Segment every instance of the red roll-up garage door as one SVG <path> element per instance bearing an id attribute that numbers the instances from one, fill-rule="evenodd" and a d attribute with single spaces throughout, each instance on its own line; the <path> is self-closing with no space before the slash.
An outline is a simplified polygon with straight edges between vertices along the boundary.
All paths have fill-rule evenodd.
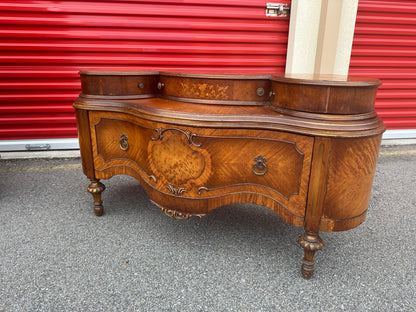
<path id="1" fill-rule="evenodd" d="M 416 1 L 399 0 L 395 1 L 377 0 L 359 0 L 356 24 L 350 66 L 350 74 L 355 74 L 376 77 L 382 80 L 383 84 L 379 90 L 376 102 L 376 110 L 384 121 L 388 129 L 416 129 Z"/>
<path id="2" fill-rule="evenodd" d="M 134 67 L 143 69 L 180 71 L 190 69 L 254 74 L 267 72 L 284 73 L 289 23 L 289 18 L 265 17 L 265 1 L 255 0 L 238 1 L 234 0 L 205 2 L 201 0 L 119 1 L 36 1 L 11 0 L 0 3 L 0 140 L 55 138 L 73 138 L 77 136 L 74 112 L 71 106 L 81 89 L 77 73 L 80 69 Z"/>

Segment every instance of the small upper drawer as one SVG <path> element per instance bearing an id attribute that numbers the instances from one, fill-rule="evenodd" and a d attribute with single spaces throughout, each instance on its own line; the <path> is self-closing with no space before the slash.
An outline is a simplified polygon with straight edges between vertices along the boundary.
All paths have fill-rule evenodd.
<path id="1" fill-rule="evenodd" d="M 159 73 L 157 72 L 124 72 L 86 71 L 80 71 L 82 92 L 81 97 L 101 98 L 112 99 L 130 99 L 152 97 L 157 96 L 157 89 Z"/>
<path id="2" fill-rule="evenodd" d="M 269 76 L 251 75 L 214 75 L 192 74 L 166 73 L 161 73 L 159 86 L 161 90 L 161 96 L 165 98 L 181 101 L 197 103 L 210 104 L 245 105 L 264 105 L 269 99 L 270 85 Z"/>
<path id="3" fill-rule="evenodd" d="M 283 76 L 273 76 L 271 79 L 272 83 L 271 90 L 271 105 L 282 109 L 323 114 L 337 114 L 342 115 L 371 113 L 374 109 L 377 87 L 382 83 L 376 79 L 352 76 L 313 75 L 305 74 L 287 74 Z"/>

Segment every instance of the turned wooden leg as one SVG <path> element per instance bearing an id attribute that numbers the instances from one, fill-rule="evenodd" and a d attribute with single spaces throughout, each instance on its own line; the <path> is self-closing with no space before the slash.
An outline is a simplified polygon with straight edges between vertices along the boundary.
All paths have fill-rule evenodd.
<path id="1" fill-rule="evenodd" d="M 314 258 L 315 252 L 322 249 L 324 245 L 322 240 L 317 233 L 305 231 L 304 235 L 299 236 L 298 241 L 300 245 L 304 248 L 304 256 L 301 268 L 302 274 L 305 279 L 308 279 L 312 277 L 314 272 L 314 263 L 315 265 Z"/>
<path id="2" fill-rule="evenodd" d="M 97 216 L 101 216 L 103 213 L 103 207 L 101 199 L 101 193 L 105 190 L 105 186 L 98 180 L 91 180 L 91 184 L 87 187 L 87 191 L 91 193 L 93 195 L 94 201 L 94 211 Z"/>

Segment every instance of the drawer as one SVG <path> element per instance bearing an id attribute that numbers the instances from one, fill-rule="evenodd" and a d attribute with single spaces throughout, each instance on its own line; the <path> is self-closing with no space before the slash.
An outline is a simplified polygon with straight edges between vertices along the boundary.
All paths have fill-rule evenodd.
<path id="1" fill-rule="evenodd" d="M 136 173 L 136 177 L 148 178 L 152 175 L 148 161 L 147 147 L 149 139 L 152 137 L 154 130 L 146 125 L 146 122 L 140 123 L 130 116 L 119 114 L 92 112 L 90 114 L 90 125 L 93 155 L 94 161 L 94 168 L 100 178 L 106 179 L 115 174 L 125 174 L 127 169 Z"/>
<path id="2" fill-rule="evenodd" d="M 265 138 L 261 138 L 235 135 L 234 137 L 204 137 L 198 138 L 200 143 L 208 153 L 209 157 L 209 164 L 212 174 L 200 191 L 212 192 L 212 191 L 227 187 L 236 186 L 242 187 L 252 185 L 271 189 L 287 200 L 292 196 L 299 194 L 301 185 L 302 174 L 305 173 L 303 166 L 305 158 L 305 154 L 298 149 L 295 142 L 284 140 Z"/>
<path id="3" fill-rule="evenodd" d="M 148 152 L 151 170 L 159 180 L 161 190 L 167 189 L 174 195 L 195 198 L 216 198 L 226 194 L 241 193 L 251 194 L 252 197 L 260 196 L 272 198 L 297 215 L 303 215 L 306 203 L 313 139 L 308 137 L 276 132 L 252 130 L 228 130 L 186 129 L 174 127 L 157 129 L 157 133 L 149 143 Z"/>
<path id="4" fill-rule="evenodd" d="M 132 170 L 154 188 L 168 195 L 186 198 L 212 198 L 232 193 L 244 193 L 273 198 L 296 214 L 303 215 L 305 206 L 310 167 L 313 138 L 274 131 L 238 129 L 213 129 L 186 127 L 156 123 L 121 114 L 91 113 L 91 124 L 95 170 L 99 172 L 109 171 L 110 175 L 122 173 L 128 174 Z M 99 178 L 109 178 L 105 174 Z"/>

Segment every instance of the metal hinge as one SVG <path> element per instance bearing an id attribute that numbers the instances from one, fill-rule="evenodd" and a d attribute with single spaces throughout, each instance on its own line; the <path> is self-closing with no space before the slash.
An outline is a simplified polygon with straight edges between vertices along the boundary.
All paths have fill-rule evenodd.
<path id="1" fill-rule="evenodd" d="M 267 3 L 266 6 L 266 16 L 269 17 L 289 17 L 290 8 L 289 4 L 277 3 Z"/>

